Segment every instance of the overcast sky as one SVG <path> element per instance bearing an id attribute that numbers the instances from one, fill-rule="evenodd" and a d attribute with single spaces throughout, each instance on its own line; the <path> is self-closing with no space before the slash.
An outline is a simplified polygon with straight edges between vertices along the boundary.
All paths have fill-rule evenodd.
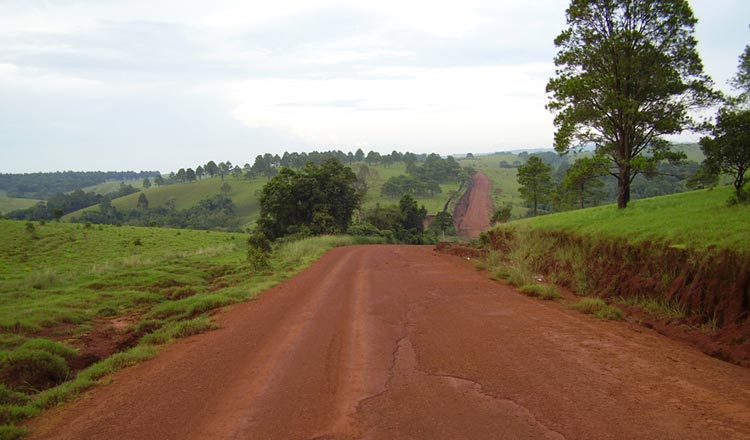
<path id="1" fill-rule="evenodd" d="M 0 0 L 0 173 L 63 170 L 170 170 L 229 159 L 235 164 L 252 163 L 256 154 L 327 149 L 432 152 L 444 154 L 550 147 L 554 130 L 544 88 L 554 69 L 554 38 L 564 27 L 567 1 L 439 0 L 302 1 L 74 0 Z M 750 41 L 750 2 L 746 0 L 691 0 L 698 21 L 696 32 L 706 71 L 723 90 L 736 69 L 738 56 Z M 695 139 L 687 133 L 681 139 Z"/>

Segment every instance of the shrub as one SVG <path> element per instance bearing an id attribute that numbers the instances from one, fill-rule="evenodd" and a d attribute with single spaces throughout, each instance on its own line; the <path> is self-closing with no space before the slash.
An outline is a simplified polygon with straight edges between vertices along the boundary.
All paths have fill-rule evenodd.
<path id="1" fill-rule="evenodd" d="M 530 285 L 524 285 L 519 288 L 519 291 L 533 297 L 538 297 L 544 300 L 552 300 L 562 298 L 562 296 L 554 285 L 549 285 L 534 284 Z"/>
<path id="2" fill-rule="evenodd" d="M 63 357 L 43 350 L 33 349 L 23 349 L 19 348 L 7 354 L 0 362 L 0 381 L 6 384 L 18 386 L 25 385 L 38 389 L 43 389 L 61 382 L 67 379 L 69 372 L 68 365 Z"/>

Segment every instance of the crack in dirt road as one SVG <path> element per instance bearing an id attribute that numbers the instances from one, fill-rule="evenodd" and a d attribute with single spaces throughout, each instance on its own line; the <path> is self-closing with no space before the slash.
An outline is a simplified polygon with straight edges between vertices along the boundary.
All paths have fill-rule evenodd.
<path id="1" fill-rule="evenodd" d="M 599 321 L 556 304 L 530 299 L 476 271 L 470 263 L 423 246 L 360 246 L 335 249 L 298 276 L 262 294 L 260 298 L 218 315 L 220 330 L 188 338 L 165 348 L 157 357 L 112 376 L 112 383 L 95 388 L 76 402 L 50 411 L 28 423 L 33 439 L 370 439 L 536 439 L 703 439 L 750 438 L 750 370 L 706 356 L 694 349 L 631 323 Z"/>

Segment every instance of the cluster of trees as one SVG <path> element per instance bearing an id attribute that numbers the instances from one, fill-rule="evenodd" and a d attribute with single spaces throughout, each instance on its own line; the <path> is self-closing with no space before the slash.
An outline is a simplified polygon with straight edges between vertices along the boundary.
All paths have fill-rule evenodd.
<path id="1" fill-rule="evenodd" d="M 426 157 L 421 164 L 416 163 L 418 158 L 414 155 L 405 157 L 407 175 L 392 176 L 382 185 L 381 192 L 386 197 L 397 198 L 405 194 L 410 194 L 418 196 L 433 196 L 441 192 L 440 183 L 458 180 L 469 177 L 453 157 L 449 156 L 445 159 L 433 153 Z"/>
<path id="2" fill-rule="evenodd" d="M 137 180 L 160 175 L 155 171 L 145 171 L 135 172 L 131 171 L 115 172 L 85 172 L 66 171 L 62 172 L 14 174 L 0 174 L 0 190 L 5 191 L 8 196 L 22 198 L 45 199 L 57 193 L 65 193 L 112 180 Z"/>
<path id="3" fill-rule="evenodd" d="M 99 206 L 98 210 L 88 211 L 75 218 L 73 222 L 85 223 L 161 227 L 182 228 L 208 230 L 238 231 L 242 228 L 239 219 L 235 214 L 235 206 L 232 199 L 222 194 L 211 196 L 201 200 L 198 204 L 190 208 L 182 210 L 175 209 L 174 200 L 161 207 L 149 208 L 146 195 L 142 193 L 139 198 L 134 209 L 118 209 L 112 205 L 109 199 L 105 199 Z"/>
<path id="4" fill-rule="evenodd" d="M 420 207 L 410 194 L 403 195 L 397 205 L 378 206 L 360 213 L 360 221 L 352 226 L 353 215 L 361 205 L 362 192 L 357 189 L 358 177 L 353 171 L 334 158 L 328 158 L 319 165 L 309 162 L 299 170 L 283 167 L 278 174 L 271 178 L 261 191 L 260 199 L 261 213 L 253 237 L 254 242 L 264 243 L 263 238 L 274 240 L 284 237 L 297 237 L 348 232 L 353 234 L 382 236 L 393 242 L 420 243 L 431 241 L 425 236 L 424 223 L 427 212 L 424 206 Z M 252 260 L 259 264 L 263 262 L 261 245 L 251 246 Z"/>
<path id="5" fill-rule="evenodd" d="M 101 195 L 93 192 L 88 192 L 78 189 L 68 194 L 58 192 L 47 199 L 46 202 L 41 202 L 31 208 L 10 212 L 6 217 L 10 219 L 23 220 L 59 220 L 63 215 L 94 205 L 104 202 L 108 202 L 116 198 L 137 192 L 139 191 L 130 185 L 121 184 L 120 188 L 116 191 L 105 195 Z"/>
<path id="6" fill-rule="evenodd" d="M 377 205 L 373 208 L 364 212 L 362 217 L 362 221 L 352 226 L 350 232 L 357 235 L 370 236 L 380 236 L 385 238 L 390 242 L 397 242 L 411 244 L 420 244 L 431 243 L 435 241 L 434 234 L 425 234 L 424 224 L 427 213 L 425 206 L 418 206 L 417 201 L 409 194 L 404 194 L 400 199 L 398 205 Z"/>

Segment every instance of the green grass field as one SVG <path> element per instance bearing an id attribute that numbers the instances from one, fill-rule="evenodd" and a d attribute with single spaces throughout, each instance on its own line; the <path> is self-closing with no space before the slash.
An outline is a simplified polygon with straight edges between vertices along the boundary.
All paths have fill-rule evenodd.
<path id="1" fill-rule="evenodd" d="M 260 209 L 258 199 L 259 192 L 268 179 L 262 178 L 257 178 L 253 180 L 226 178 L 224 182 L 219 178 L 209 178 L 189 183 L 169 185 L 160 187 L 152 187 L 143 191 L 148 199 L 150 207 L 156 207 L 165 206 L 168 201 L 173 199 L 177 210 L 186 209 L 196 205 L 200 200 L 213 195 L 222 193 L 220 188 L 225 181 L 232 187 L 227 195 L 232 198 L 236 208 L 236 213 L 241 219 L 244 225 L 253 222 L 259 217 Z M 112 205 L 119 209 L 126 210 L 135 209 L 140 192 L 113 200 Z M 74 212 L 65 216 L 64 221 L 73 218 L 78 214 Z M 99 209 L 95 206 L 77 212 Z"/>
<path id="2" fill-rule="evenodd" d="M 705 249 L 711 247 L 750 250 L 750 205 L 728 206 L 727 201 L 732 193 L 732 187 L 720 187 L 712 190 L 702 190 L 632 201 L 625 210 L 618 210 L 615 204 L 559 213 L 535 218 L 515 221 L 508 224 L 517 227 L 527 227 L 570 231 L 580 235 L 612 237 L 634 243 L 647 240 L 666 241 L 674 246 L 695 249 Z"/>
<path id="3" fill-rule="evenodd" d="M 32 199 L 9 197 L 5 191 L 0 191 L 0 215 L 8 213 L 17 210 L 26 209 L 36 205 L 41 200 Z"/>
<path id="4" fill-rule="evenodd" d="M 97 226 L 50 222 L 45 224 L 0 220 L 0 409 L 0 436 L 17 431 L 12 425 L 44 409 L 68 400 L 111 372 L 153 356 L 160 344 L 215 328 L 209 314 L 212 310 L 253 298 L 260 292 L 292 276 L 333 247 L 364 242 L 350 237 L 318 237 L 279 245 L 275 249 L 268 270 L 256 271 L 247 261 L 246 235 L 220 232 L 131 227 Z M 135 347 L 119 352 L 79 371 L 72 367 L 96 334 L 116 324 L 120 335 L 133 335 Z M 112 339 L 112 335 L 104 332 L 104 340 Z"/>

